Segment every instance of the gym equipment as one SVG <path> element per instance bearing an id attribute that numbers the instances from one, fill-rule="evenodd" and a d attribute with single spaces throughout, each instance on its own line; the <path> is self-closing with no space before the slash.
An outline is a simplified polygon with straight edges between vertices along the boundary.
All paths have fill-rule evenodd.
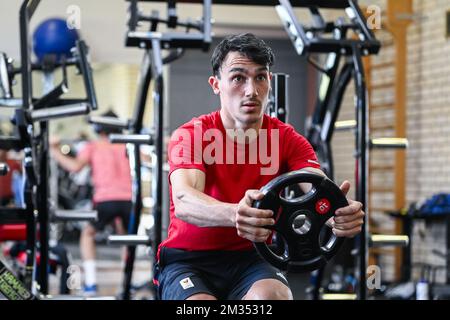
<path id="1" fill-rule="evenodd" d="M 33 34 L 33 49 L 38 61 L 43 62 L 45 55 L 55 55 L 57 62 L 72 56 L 72 51 L 71 51 L 79 37 L 76 29 L 69 29 L 66 20 L 59 18 L 52 18 L 44 21 L 39 24 Z"/>
<path id="2" fill-rule="evenodd" d="M 287 123 L 288 121 L 289 108 L 288 89 L 288 83 L 289 75 L 281 73 L 274 73 L 272 77 L 272 89 L 267 109 L 267 113 L 271 116 L 277 118 L 283 122 Z"/>
<path id="3" fill-rule="evenodd" d="M 262 257 L 278 268 L 295 272 L 311 271 L 325 265 L 339 250 L 345 238 L 336 237 L 333 233 L 326 237 L 326 222 L 332 217 L 337 209 L 348 205 L 346 198 L 338 186 L 324 176 L 304 170 L 299 170 L 284 174 L 272 180 L 259 190 L 264 194 L 264 198 L 253 203 L 253 207 L 261 209 L 271 209 L 274 213 L 275 225 L 265 227 L 275 231 L 277 238 L 281 236 L 283 241 L 276 241 L 277 248 L 273 248 L 263 242 L 254 242 L 255 247 Z M 287 199 L 280 195 L 285 188 L 300 183 L 309 183 L 313 186 L 307 193 L 298 198 L 291 198 Z M 282 242 L 281 248 L 278 247 Z"/>
<path id="4" fill-rule="evenodd" d="M 12 65 L 12 60 L 11 60 L 7 57 L 5 53 L 1 52 L 0 53 L 0 89 L 2 93 L 2 95 L 6 98 L 11 98 L 11 85 L 12 85 L 11 81 L 9 77 L 9 72 L 11 72 L 7 69 Z"/>
<path id="5" fill-rule="evenodd" d="M 6 267 L 4 263 L 0 259 L 0 292 L 9 300 L 37 300 L 36 296 L 32 294 L 26 286 L 18 280 L 14 274 Z"/>
<path id="6" fill-rule="evenodd" d="M 0 176 L 5 176 L 9 172 L 9 168 L 7 164 L 5 163 L 0 163 Z"/>
<path id="7" fill-rule="evenodd" d="M 0 53 L 0 68 L 2 63 L 6 66 L 3 69 L 1 87 L 4 94 L 0 99 L 0 106 L 17 108 L 22 107 L 22 98 L 14 98 L 14 94 L 11 86 L 17 74 L 21 74 L 23 80 L 30 81 L 28 74 L 24 75 L 23 68 L 29 69 L 30 73 L 33 71 L 40 71 L 46 74 L 50 74 L 57 69 L 60 68 L 62 72 L 62 79 L 61 83 L 50 90 L 43 97 L 39 98 L 32 97 L 27 93 L 27 98 L 33 107 L 29 112 L 29 116 L 35 121 L 41 121 L 73 115 L 81 115 L 97 109 L 97 101 L 95 93 L 92 75 L 92 71 L 88 59 L 88 47 L 84 40 L 78 40 L 72 50 L 73 56 L 70 58 L 57 61 L 55 56 L 48 56 L 41 62 L 30 63 L 18 68 L 14 68 L 12 64 L 13 60 Z M 84 90 L 87 95 L 83 98 L 74 99 L 68 98 L 61 99 L 60 96 L 68 91 L 67 71 L 65 70 L 70 66 L 74 66 L 83 79 Z M 5 89 L 3 82 L 9 84 L 8 89 Z M 23 52 L 29 57 L 29 52 Z M 26 87 L 32 89 L 30 84 Z M 2 59 L 2 56 L 7 57 Z"/>
<path id="8" fill-rule="evenodd" d="M 136 244 L 151 246 L 155 255 L 161 241 L 162 227 L 162 202 L 163 134 L 163 110 L 164 104 L 163 97 L 164 91 L 163 72 L 162 65 L 170 63 L 182 57 L 186 48 L 208 50 L 211 40 L 211 0 L 203 0 L 203 19 L 197 22 L 183 21 L 177 18 L 175 1 L 168 1 L 168 19 L 160 18 L 157 11 L 152 11 L 152 15 L 145 15 L 138 9 L 138 0 L 130 0 L 128 30 L 126 37 L 126 46 L 137 47 L 145 49 L 139 80 L 135 111 L 132 120 L 121 120 L 109 117 L 91 117 L 90 122 L 96 124 L 103 124 L 131 131 L 129 134 L 113 134 L 109 136 L 112 143 L 126 143 L 132 171 L 133 185 L 133 194 L 132 199 L 133 205 L 128 234 L 124 236 L 110 236 L 108 241 L 112 244 L 127 245 L 127 252 L 124 270 L 124 277 L 121 298 L 128 301 L 131 297 L 131 282 L 135 256 Z M 152 195 L 154 202 L 152 215 L 154 219 L 153 236 L 137 236 L 142 208 L 141 165 L 139 146 L 142 144 L 155 146 L 154 163 L 154 169 L 152 173 Z M 148 90 L 153 79 L 154 87 L 153 96 L 155 109 L 154 122 L 154 130 L 149 130 L 151 134 L 142 134 L 143 126 L 143 119 Z M 156 32 L 159 24 L 164 24 L 173 29 L 177 27 L 185 27 L 187 32 Z M 150 23 L 149 31 L 139 31 L 143 21 Z M 162 49 L 171 49 L 169 54 L 163 58 Z M 191 29 L 199 31 L 197 33 L 190 33 Z"/>
<path id="9" fill-rule="evenodd" d="M 291 0 L 293 7 L 316 6 L 326 8 L 345 8 L 346 4 L 346 0 Z M 233 5 L 243 5 L 266 6 L 274 6 L 278 4 L 278 0 L 214 0 L 214 4 Z M 202 0 L 181 0 L 178 2 L 191 3 L 202 3 Z M 160 2 L 160 0 L 138 0 L 144 2 Z"/>
<path id="10" fill-rule="evenodd" d="M 96 123 L 91 121 L 89 122 L 93 123 L 93 127 L 94 131 L 98 134 L 102 132 L 108 135 L 114 134 L 118 134 L 122 132 L 123 128 L 114 124 L 115 125 L 111 125 L 108 123 Z M 100 117 L 103 118 L 109 119 L 110 122 L 114 119 L 118 119 L 118 117 L 113 110 L 109 110 Z"/>
<path id="11" fill-rule="evenodd" d="M 396 246 L 400 246 L 404 247 L 408 246 L 409 242 L 409 237 L 405 235 L 376 235 L 374 234 L 370 236 L 369 241 L 369 246 L 372 247 L 377 247 Z"/>
<path id="12" fill-rule="evenodd" d="M 97 219 L 98 212 L 95 210 L 54 210 L 52 215 L 51 217 L 54 221 L 58 221 L 62 222 L 67 221 L 96 221 Z"/>
<path id="13" fill-rule="evenodd" d="M 311 124 L 307 131 L 306 135 L 316 151 L 325 173 L 333 180 L 333 164 L 330 144 L 335 127 L 352 129 L 357 123 L 353 120 L 336 126 L 336 122 L 345 90 L 352 76 L 355 80 L 364 79 L 358 72 L 362 72 L 361 64 L 356 65 L 362 55 L 375 54 L 379 52 L 380 44 L 375 38 L 371 30 L 367 28 L 364 17 L 358 6 L 351 0 L 328 3 L 336 9 L 344 8 L 351 23 L 347 23 L 342 17 L 333 22 L 325 22 L 319 11 L 320 6 L 307 6 L 311 14 L 313 22 L 312 26 L 304 26 L 298 22 L 290 2 L 286 0 L 280 0 L 280 5 L 276 7 L 278 13 L 291 39 L 298 54 L 308 56 L 308 61 L 322 73 L 319 86 L 320 92 L 316 105 Z M 310 53 L 328 53 L 325 68 L 320 66 L 310 58 Z M 356 96 L 360 97 L 365 88 L 359 85 L 356 89 Z M 358 35 L 358 39 L 352 39 L 346 34 L 352 31 Z M 343 66 L 339 69 L 342 57 L 346 58 Z M 326 37 L 325 34 L 331 34 L 331 37 Z"/>
<path id="14" fill-rule="evenodd" d="M 97 105 L 90 66 L 88 62 L 86 44 L 81 40 L 77 41 L 73 57 L 66 60 L 57 61 L 54 57 L 49 56 L 37 63 L 31 63 L 31 50 L 29 32 L 29 23 L 41 0 L 23 0 L 20 10 L 20 26 L 21 68 L 13 69 L 11 60 L 3 58 L 3 65 L 7 64 L 6 71 L 2 73 L 2 83 L 11 83 L 15 75 L 20 73 L 22 82 L 22 97 L 14 100 L 12 90 L 0 101 L 0 105 L 6 105 L 14 108 L 13 122 L 19 135 L 12 137 L 0 137 L 0 147 L 24 151 L 24 196 L 25 204 L 23 208 L 1 208 L 0 224 L 25 224 L 26 235 L 25 244 L 26 261 L 25 265 L 24 284 L 32 294 L 36 294 L 38 289 L 36 279 L 39 285 L 39 291 L 43 294 L 48 294 L 49 246 L 49 221 L 59 217 L 51 217 L 51 212 L 55 210 L 50 207 L 48 178 L 49 174 L 48 155 L 48 120 L 69 116 L 86 114 L 92 109 L 96 109 Z M 66 67 L 71 65 L 76 66 L 82 75 L 86 94 L 86 98 L 70 99 L 59 98 L 67 91 L 68 86 L 66 72 Z M 42 98 L 33 98 L 31 75 L 32 71 L 43 71 L 46 89 Z M 60 84 L 54 86 L 52 74 L 58 67 L 62 70 L 63 79 Z M 37 248 L 39 248 L 40 259 L 37 267 Z M 65 213 L 60 213 L 59 218 L 63 217 Z"/>
<path id="15" fill-rule="evenodd" d="M 280 5 L 276 7 L 278 13 L 289 36 L 298 54 L 307 56 L 309 61 L 321 74 L 319 95 L 311 124 L 307 131 L 306 136 L 311 143 L 317 154 L 323 170 L 332 180 L 334 176 L 331 149 L 331 139 L 335 129 L 355 129 L 355 153 L 356 161 L 355 180 L 356 200 L 363 204 L 363 209 L 368 214 L 366 204 L 368 184 L 368 157 L 370 148 L 406 148 L 407 143 L 406 139 L 393 138 L 373 139 L 368 138 L 368 123 L 367 119 L 368 109 L 364 71 L 362 61 L 362 56 L 377 54 L 381 45 L 367 25 L 363 14 L 354 0 L 347 0 L 327 2 L 325 8 L 345 9 L 347 18 L 339 18 L 333 22 L 326 22 L 319 11 L 323 3 L 303 1 L 303 6 L 308 8 L 312 17 L 312 26 L 305 26 L 299 23 L 289 0 L 279 0 Z M 389 239 L 385 237 L 371 237 L 368 232 L 366 216 L 361 235 L 356 237 L 358 250 L 358 298 L 366 300 L 366 273 L 369 245 L 405 245 L 405 237 Z M 346 88 L 352 76 L 355 84 L 355 120 L 350 120 L 344 123 L 337 123 L 338 114 Z M 311 53 L 318 54 L 328 53 L 324 68 L 316 62 L 311 59 Z M 324 270 L 320 270 L 317 282 L 319 286 Z M 319 295 L 317 286 L 313 296 L 316 300 Z M 348 32 L 353 32 L 353 38 Z M 340 63 L 343 58 L 345 63 Z"/>
<path id="16" fill-rule="evenodd" d="M 91 297 L 93 298 L 79 296 L 61 295 L 45 295 L 38 293 L 34 294 L 16 277 L 4 263 L 0 259 L 0 293 L 4 295 L 6 299 L 11 300 L 77 300 L 115 300 L 115 298 L 111 296 L 97 297 Z"/>
<path id="17" fill-rule="evenodd" d="M 127 33 L 126 42 L 126 46 L 146 48 L 152 48 L 154 40 L 158 40 L 159 46 L 165 49 L 178 48 L 199 48 L 205 51 L 208 50 L 212 38 L 211 25 L 211 0 L 203 0 L 203 15 L 201 21 L 194 22 L 189 20 L 185 21 L 179 20 L 176 14 L 176 1 L 168 1 L 168 19 L 160 19 L 157 11 L 153 11 L 149 16 L 142 14 L 139 10 L 137 4 L 138 0 L 130 0 L 129 14 L 130 18 L 128 22 L 129 31 Z M 173 29 L 177 27 L 185 27 L 187 32 L 167 32 L 161 33 L 156 31 L 158 23 L 166 24 L 169 28 Z M 146 31 L 140 31 L 136 30 L 142 21 L 150 22 L 150 32 Z M 198 33 L 190 33 L 190 29 L 198 30 Z"/>

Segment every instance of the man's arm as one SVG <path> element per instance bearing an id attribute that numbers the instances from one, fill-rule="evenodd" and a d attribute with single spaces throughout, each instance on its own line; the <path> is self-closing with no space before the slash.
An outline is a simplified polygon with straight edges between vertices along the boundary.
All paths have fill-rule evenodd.
<path id="1" fill-rule="evenodd" d="M 176 217 L 186 222 L 202 227 L 211 227 L 220 226 L 235 227 L 235 218 L 238 204 L 227 203 L 219 201 L 207 195 L 203 192 L 205 187 L 205 173 L 197 169 L 178 169 L 171 173 L 170 179 L 172 187 L 172 195 L 175 208 L 175 213 Z"/>
<path id="2" fill-rule="evenodd" d="M 60 151 L 59 143 L 55 142 L 51 142 L 50 145 L 50 149 L 52 157 L 57 161 L 59 165 L 61 165 L 64 169 L 69 171 L 72 172 L 78 172 L 84 167 L 88 164 L 88 161 L 83 159 L 75 158 L 65 155 Z"/>
<path id="3" fill-rule="evenodd" d="M 217 226 L 236 227 L 238 235 L 251 241 L 264 242 L 271 233 L 271 230 L 262 227 L 276 223 L 272 218 L 273 214 L 271 210 L 256 209 L 251 207 L 251 203 L 255 200 L 261 199 L 263 194 L 257 190 L 247 190 L 245 195 L 238 204 L 227 203 L 219 201 L 209 196 L 204 193 L 205 181 L 205 174 L 201 171 L 197 169 L 179 169 L 171 173 L 170 179 L 172 186 L 172 193 L 175 209 L 175 215 L 180 219 L 189 223 L 202 227 L 213 227 Z"/>

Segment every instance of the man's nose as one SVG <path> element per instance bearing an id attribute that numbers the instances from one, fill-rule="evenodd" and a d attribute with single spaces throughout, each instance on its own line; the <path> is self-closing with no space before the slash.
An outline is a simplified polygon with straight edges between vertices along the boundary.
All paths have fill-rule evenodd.
<path id="1" fill-rule="evenodd" d="M 246 96 L 252 97 L 256 97 L 258 94 L 258 90 L 256 84 L 253 80 L 249 80 L 247 83 L 246 90 Z"/>

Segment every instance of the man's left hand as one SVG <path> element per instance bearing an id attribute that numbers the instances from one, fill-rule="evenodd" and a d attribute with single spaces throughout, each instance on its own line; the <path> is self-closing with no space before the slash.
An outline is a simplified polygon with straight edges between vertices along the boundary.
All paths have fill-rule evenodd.
<path id="1" fill-rule="evenodd" d="M 333 233 L 337 236 L 342 237 L 353 237 L 361 232 L 365 214 L 362 208 L 362 203 L 349 199 L 348 200 L 349 205 L 336 210 L 334 217 L 329 220 L 329 224 L 331 225 Z M 346 196 L 350 188 L 350 181 L 344 181 L 340 187 L 340 188 Z"/>

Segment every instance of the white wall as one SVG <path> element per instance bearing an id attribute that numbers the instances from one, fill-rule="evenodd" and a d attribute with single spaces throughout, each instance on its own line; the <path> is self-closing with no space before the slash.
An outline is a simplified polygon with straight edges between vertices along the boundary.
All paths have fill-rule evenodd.
<path id="1" fill-rule="evenodd" d="M 65 18 L 69 16 L 66 9 L 73 4 L 80 8 L 81 18 L 81 33 L 91 48 L 93 62 L 110 62 L 135 63 L 140 60 L 140 54 L 138 49 L 124 47 L 124 39 L 126 28 L 128 3 L 124 0 L 42 0 L 32 19 L 30 29 L 34 30 L 37 25 L 46 18 L 57 16 Z M 212 12 L 214 23 L 213 32 L 217 35 L 249 29 L 256 33 L 273 36 L 277 35 L 287 38 L 274 7 L 213 5 Z M 17 59 L 19 55 L 19 16 L 20 0 L 0 0 L 0 50 Z M 179 4 L 177 8 L 180 18 L 199 18 L 202 14 L 202 6 L 198 4 Z M 159 10 L 162 16 L 166 15 L 166 3 L 153 3 L 139 3 L 140 7 L 147 13 L 152 9 Z"/>
<path id="2" fill-rule="evenodd" d="M 102 62 L 134 62 L 139 61 L 139 50 L 124 47 L 124 37 L 126 30 L 126 13 L 127 5 L 125 1 L 112 0 L 42 0 L 31 21 L 30 29 L 33 30 L 40 22 L 49 17 L 68 17 L 66 10 L 71 5 L 75 5 L 79 6 L 81 13 L 81 27 L 80 32 L 91 48 L 91 57 L 93 61 Z M 0 51 L 4 51 L 15 59 L 19 58 L 19 10 L 21 1 L 17 0 L 2 0 L 0 3 Z"/>

